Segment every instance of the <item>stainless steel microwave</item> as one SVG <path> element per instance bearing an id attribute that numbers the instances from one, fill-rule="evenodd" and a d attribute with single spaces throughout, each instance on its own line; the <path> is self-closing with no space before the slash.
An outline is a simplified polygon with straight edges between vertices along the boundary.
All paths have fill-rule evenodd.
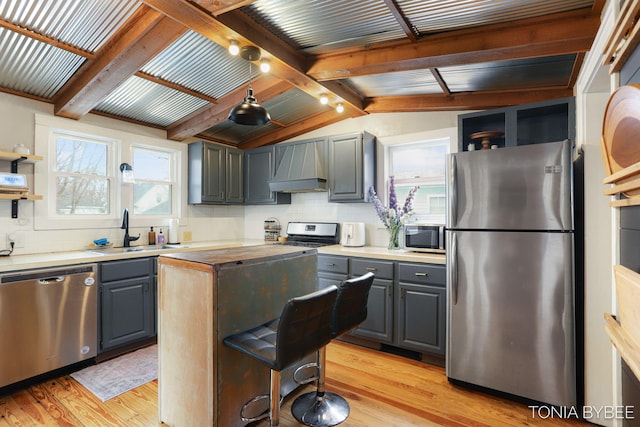
<path id="1" fill-rule="evenodd" d="M 404 249 L 411 251 L 426 252 L 445 253 L 445 229 L 444 225 L 436 224 L 406 224 L 404 227 Z"/>

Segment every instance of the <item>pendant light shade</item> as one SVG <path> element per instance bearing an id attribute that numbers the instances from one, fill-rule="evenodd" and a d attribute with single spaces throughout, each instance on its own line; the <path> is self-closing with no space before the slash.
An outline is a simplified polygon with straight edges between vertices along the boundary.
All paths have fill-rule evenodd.
<path id="1" fill-rule="evenodd" d="M 259 60 L 261 56 L 260 50 L 254 46 L 245 46 L 241 49 L 240 54 L 245 60 L 249 61 L 249 86 L 247 90 L 247 94 L 242 103 L 237 105 L 230 110 L 228 118 L 236 124 L 256 126 L 257 125 L 264 125 L 270 122 L 271 118 L 266 109 L 259 104 L 255 98 L 251 84 L 251 61 Z"/>
<path id="2" fill-rule="evenodd" d="M 253 94 L 253 90 L 251 86 L 248 87 L 247 94 L 242 103 L 237 105 L 231 109 L 228 119 L 237 124 L 244 125 L 263 125 L 270 122 L 270 116 L 266 109 L 259 104 Z"/>

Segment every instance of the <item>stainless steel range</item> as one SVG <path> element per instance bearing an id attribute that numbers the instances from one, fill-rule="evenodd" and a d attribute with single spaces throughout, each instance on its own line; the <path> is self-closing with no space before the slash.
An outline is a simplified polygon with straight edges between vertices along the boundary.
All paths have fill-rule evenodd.
<path id="1" fill-rule="evenodd" d="M 317 247 L 338 244 L 340 240 L 340 223 L 310 222 L 288 222 L 286 233 L 287 231 L 288 240 L 280 244 L 288 245 L 314 247 Z"/>

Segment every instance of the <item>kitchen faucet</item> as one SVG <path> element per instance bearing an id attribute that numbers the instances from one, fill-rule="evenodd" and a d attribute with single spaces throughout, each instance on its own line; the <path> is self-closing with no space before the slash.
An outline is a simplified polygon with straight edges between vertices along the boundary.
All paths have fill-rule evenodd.
<path id="1" fill-rule="evenodd" d="M 125 208 L 123 212 L 123 220 L 120 228 L 125 230 L 124 241 L 123 246 L 126 247 L 130 247 L 130 242 L 138 240 L 140 238 L 140 234 L 139 233 L 137 237 L 133 237 L 129 236 L 129 213 L 127 208 Z"/>

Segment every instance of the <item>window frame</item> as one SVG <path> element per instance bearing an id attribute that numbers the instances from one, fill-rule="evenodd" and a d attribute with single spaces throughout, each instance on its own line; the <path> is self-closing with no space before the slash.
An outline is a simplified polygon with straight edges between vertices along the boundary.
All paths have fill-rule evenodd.
<path id="1" fill-rule="evenodd" d="M 99 229 L 120 228 L 124 207 L 129 210 L 130 219 L 129 223 L 130 227 L 145 227 L 152 225 L 168 224 L 171 219 L 179 219 L 182 225 L 188 223 L 181 217 L 187 212 L 186 191 L 178 183 L 187 182 L 186 161 L 187 145 L 177 142 L 79 122 L 68 119 L 39 114 L 35 114 L 35 152 L 44 154 L 45 160 L 34 165 L 34 193 L 43 195 L 43 200 L 34 201 L 34 230 L 87 229 Z M 113 180 L 110 190 L 110 213 L 106 215 L 73 215 L 65 216 L 55 214 L 56 195 L 54 170 L 55 160 L 55 144 L 51 143 L 55 133 L 86 138 L 90 141 L 108 141 L 113 144 L 113 150 L 107 168 Z M 122 162 L 131 164 L 133 157 L 133 147 L 137 147 L 170 153 L 172 157 L 172 214 L 164 216 L 156 215 L 134 215 L 133 210 L 133 185 L 121 183 L 119 166 Z"/>
<path id="2" fill-rule="evenodd" d="M 430 131 L 381 138 L 384 152 L 384 159 L 382 171 L 378 178 L 378 187 L 385 190 L 377 192 L 380 199 L 384 204 L 388 204 L 389 180 L 392 168 L 392 159 L 391 152 L 394 146 L 407 146 L 416 144 L 442 141 L 448 140 L 447 156 L 452 153 L 457 152 L 458 138 L 457 126 Z M 432 215 L 424 213 L 420 214 L 418 213 L 414 215 L 413 222 L 417 222 L 430 223 L 435 221 L 445 223 L 446 215 Z M 445 186 L 445 206 L 446 204 L 447 191 L 446 184 L 446 168 L 443 178 L 443 182 Z M 398 201 L 398 203 L 404 203 L 404 199 Z M 403 180 L 403 184 L 407 184 L 407 180 Z"/>
<path id="3" fill-rule="evenodd" d="M 179 155 L 177 151 L 154 145 L 145 144 L 136 142 L 131 144 L 130 149 L 130 164 L 132 165 L 135 175 L 136 166 L 134 162 L 134 151 L 137 149 L 168 154 L 169 158 L 169 181 L 165 181 L 143 180 L 144 182 L 169 184 L 171 191 L 171 213 L 168 215 L 147 215 L 135 214 L 134 201 L 134 192 L 135 184 L 129 186 L 132 188 L 129 194 L 130 199 L 127 204 L 131 207 L 130 214 L 139 220 L 145 220 L 150 223 L 159 219 L 172 218 L 180 218 L 176 213 L 180 211 L 179 200 L 174 194 L 180 191 L 178 177 L 178 161 Z"/>

